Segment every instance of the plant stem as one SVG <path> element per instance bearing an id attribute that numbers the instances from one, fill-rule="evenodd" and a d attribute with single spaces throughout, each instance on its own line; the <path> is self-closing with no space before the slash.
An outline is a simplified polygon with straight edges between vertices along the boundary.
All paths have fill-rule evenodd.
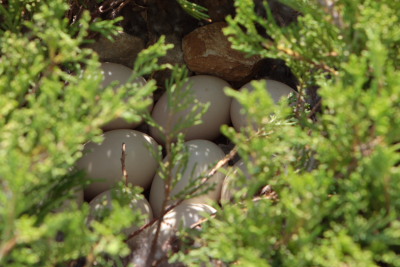
<path id="1" fill-rule="evenodd" d="M 167 168 L 167 177 L 165 185 L 165 189 L 166 197 L 163 203 L 162 208 L 161 216 L 159 219 L 155 219 L 142 227 L 138 230 L 131 234 L 127 239 L 128 240 L 132 238 L 155 223 L 157 221 L 157 226 L 156 231 L 154 236 L 149 254 L 145 266 L 152 266 L 153 262 L 153 259 L 157 245 L 157 241 L 161 228 L 161 223 L 162 225 L 164 215 L 184 201 L 183 199 L 179 200 L 167 208 L 168 203 L 170 199 L 171 186 L 172 180 L 172 164 L 169 164 Z M 191 190 L 189 194 L 195 193 L 200 187 L 206 183 L 208 179 L 212 177 L 219 169 L 228 163 L 237 153 L 237 148 L 235 147 L 221 160 L 218 162 L 202 180 L 200 185 Z M 170 155 L 171 149 L 172 140 L 169 135 L 166 139 L 166 145 L 167 155 Z"/>
<path id="2" fill-rule="evenodd" d="M 126 155 L 126 144 L 124 143 L 122 143 L 122 147 L 121 160 L 122 171 L 125 183 L 125 186 L 128 186 L 128 173 L 126 169 L 126 163 L 125 165 Z"/>
<path id="3" fill-rule="evenodd" d="M 0 263 L 4 257 L 16 246 L 17 242 L 17 238 L 15 237 L 13 237 L 13 238 L 6 242 L 0 249 Z"/>
<path id="4" fill-rule="evenodd" d="M 157 222 L 157 226 L 155 234 L 153 239 L 148 257 L 146 261 L 146 266 L 152 266 L 153 262 L 154 255 L 157 248 L 157 242 L 164 216 L 166 212 L 166 208 L 170 198 L 170 194 L 171 190 L 173 161 L 172 158 L 172 148 L 173 136 L 169 128 L 172 124 L 173 113 L 171 109 L 168 115 L 167 128 L 165 131 L 166 141 L 165 139 L 166 147 L 166 153 L 168 161 L 167 163 L 166 176 L 167 178 L 165 182 L 165 198 L 163 202 L 161 212 L 161 216 Z"/>

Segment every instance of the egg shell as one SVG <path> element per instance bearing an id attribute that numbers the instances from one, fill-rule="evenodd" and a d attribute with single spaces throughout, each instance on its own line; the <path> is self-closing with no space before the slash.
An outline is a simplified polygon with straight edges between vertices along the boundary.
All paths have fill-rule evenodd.
<path id="1" fill-rule="evenodd" d="M 102 72 L 104 76 L 102 83 L 102 88 L 104 88 L 111 84 L 112 82 L 117 81 L 119 82 L 117 88 L 127 83 L 129 79 L 133 74 L 133 70 L 123 65 L 109 62 L 101 63 Z M 114 119 L 102 126 L 102 131 L 108 131 L 118 129 L 132 129 L 136 127 L 142 123 L 142 121 L 136 122 L 129 122 L 122 118 L 120 117 Z M 143 85 L 147 82 L 143 77 L 140 77 L 133 82 Z M 149 111 L 151 111 L 153 104 L 149 105 Z"/>
<path id="2" fill-rule="evenodd" d="M 218 161 L 224 158 L 225 154 L 217 145 L 207 140 L 192 140 L 185 143 L 189 154 L 186 168 L 183 173 L 181 179 L 174 187 L 171 191 L 171 196 L 177 195 L 177 194 L 182 192 L 190 183 L 194 179 L 200 179 L 211 170 Z M 165 198 L 165 183 L 157 173 L 154 179 L 151 187 L 150 196 L 150 203 L 152 207 L 154 216 L 158 218 L 161 214 L 162 204 Z M 225 176 L 222 172 L 218 172 L 210 178 L 206 183 L 208 185 L 215 185 L 214 189 L 207 192 L 206 194 L 185 200 L 185 202 L 196 203 L 207 203 L 211 201 L 218 201 L 219 199 L 223 179 Z M 183 166 L 174 166 L 172 172 L 174 178 L 180 168 L 181 170 Z"/>
<path id="3" fill-rule="evenodd" d="M 248 180 L 250 180 L 251 176 L 248 170 L 246 165 L 242 159 L 241 159 L 235 163 L 227 174 L 222 184 L 221 193 L 220 203 L 223 205 L 228 203 L 231 202 L 234 195 L 240 188 L 235 187 L 234 183 L 234 179 L 237 178 L 238 172 L 239 169 Z"/>
<path id="4" fill-rule="evenodd" d="M 276 104 L 282 97 L 289 96 L 290 93 L 296 93 L 293 89 L 285 84 L 274 80 L 266 80 L 267 89 Z M 238 131 L 249 123 L 247 121 L 247 116 L 241 112 L 242 107 L 239 102 L 235 99 L 233 99 L 231 105 L 230 110 L 230 114 L 233 126 Z M 240 88 L 239 90 L 246 89 L 253 92 L 254 88 L 251 84 L 251 81 Z"/>
<path id="5" fill-rule="evenodd" d="M 104 192 L 98 195 L 93 199 L 89 202 L 90 207 L 90 211 L 88 219 L 89 223 L 96 218 L 96 214 L 99 214 L 102 210 L 107 209 L 111 209 L 111 211 L 113 207 L 112 205 L 113 193 L 112 189 Z M 143 198 L 144 199 L 132 199 L 128 206 L 133 210 L 136 211 L 140 210 L 141 214 L 145 215 L 145 219 L 144 224 L 150 222 L 153 218 L 152 210 L 147 200 Z M 123 228 L 123 233 L 128 236 L 140 228 L 143 225 L 133 225 L 129 227 L 124 229 Z M 127 245 L 133 246 L 135 243 L 129 244 L 129 241 Z"/>
<path id="6" fill-rule="evenodd" d="M 184 85 L 185 87 L 190 86 L 191 95 L 201 103 L 211 103 L 206 113 L 201 117 L 202 123 L 198 125 L 192 126 L 183 130 L 185 136 L 185 140 L 202 139 L 212 140 L 220 135 L 220 129 L 221 125 L 230 123 L 230 112 L 231 98 L 226 95 L 223 91 L 224 87 L 229 87 L 229 84 L 225 81 L 216 77 L 205 75 L 197 75 L 189 78 L 188 82 Z M 183 120 L 192 109 L 193 105 L 185 110 L 174 114 L 170 120 L 168 118 L 169 109 L 168 104 L 168 97 L 167 93 L 164 93 L 154 107 L 152 112 L 152 116 L 157 123 L 161 125 L 165 129 L 171 129 L 177 124 L 179 120 Z M 161 144 L 165 143 L 159 130 L 155 128 L 150 128 L 150 134 Z"/>
<path id="7" fill-rule="evenodd" d="M 157 150 L 157 144 L 152 137 L 138 131 L 132 130 L 113 130 L 103 134 L 104 140 L 100 143 L 88 142 L 84 147 L 84 155 L 77 163 L 77 167 L 87 173 L 88 178 L 99 179 L 105 179 L 102 181 L 97 181 L 90 184 L 84 191 L 86 199 L 90 199 L 114 186 L 117 182 L 123 179 L 121 159 L 122 153 L 122 144 L 125 143 L 125 165 L 128 176 L 128 181 L 134 185 L 143 187 L 145 190 L 149 187 L 157 169 L 158 164 L 153 155 Z"/>

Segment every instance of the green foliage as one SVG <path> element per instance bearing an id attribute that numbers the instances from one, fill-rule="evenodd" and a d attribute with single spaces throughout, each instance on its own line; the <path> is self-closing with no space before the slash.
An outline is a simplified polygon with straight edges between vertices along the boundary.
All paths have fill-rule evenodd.
<path id="1" fill-rule="evenodd" d="M 281 28 L 274 19 L 266 2 L 267 19 L 256 14 L 252 0 L 235 0 L 236 16 L 227 18 L 229 26 L 225 30 L 234 48 L 252 55 L 284 59 L 300 80 L 299 94 L 294 113 L 285 100 L 276 106 L 265 90 L 265 82 L 254 82 L 255 91 L 251 92 L 227 89 L 226 93 L 241 103 L 252 124 L 238 132 L 227 126 L 222 127 L 223 133 L 234 142 L 252 177 L 251 181 L 241 179 L 242 188 L 236 195 L 237 202 L 223 206 L 215 217 L 202 224 L 202 231 L 191 231 L 190 238 L 195 239 L 183 252 L 173 255 L 172 260 L 180 260 L 192 266 L 208 264 L 214 259 L 230 265 L 252 266 L 400 266 L 400 168 L 400 121 L 400 21 L 397 13 L 400 8 L 399 1 L 347 0 L 329 1 L 281 0 L 301 13 L 296 22 Z M 83 12 L 79 22 L 71 25 L 65 17 L 68 5 L 60 0 L 47 1 L 8 1 L 0 7 L 0 266 L 67 266 L 74 260 L 85 258 L 87 266 L 123 266 L 121 259 L 129 253 L 121 231 L 133 222 L 140 222 L 141 216 L 130 211 L 127 199 L 138 198 L 138 189 L 120 184 L 122 196 L 113 201 L 113 209 L 104 211 L 99 219 L 88 224 L 89 207 L 66 204 L 85 184 L 84 175 L 74 169 L 75 162 L 81 155 L 83 144 L 89 140 L 100 141 L 100 126 L 120 114 L 130 120 L 137 120 L 147 109 L 149 95 L 157 88 L 152 80 L 144 86 L 132 82 L 117 89 L 112 86 L 99 90 L 102 78 L 97 57 L 90 49 L 81 48 L 88 42 L 88 31 L 98 32 L 109 38 L 121 29 L 114 24 L 121 19 L 110 21 L 92 20 L 87 12 Z M 166 54 L 171 45 L 164 45 L 163 37 L 158 42 L 141 53 L 134 65 L 135 73 L 130 79 L 172 67 L 172 76 L 166 87 L 172 114 L 193 105 L 193 100 L 184 88 L 187 72 L 184 68 L 158 63 L 158 58 Z M 170 191 L 184 171 L 187 158 L 183 143 L 182 129 L 199 123 L 206 106 L 195 103 L 192 112 L 173 129 L 162 129 L 147 115 L 148 122 L 164 134 L 168 159 L 161 163 L 159 173 Z M 322 98 L 321 113 L 311 114 L 300 109 L 304 105 L 304 90 L 317 85 Z M 187 1 L 177 1 L 195 18 L 207 19 L 206 10 Z M 253 196 L 266 184 L 272 187 L 278 197 L 253 200 Z M 172 169 L 179 165 L 181 173 L 172 178 Z M 199 186 L 192 183 L 182 198 Z M 266 39 L 261 29 L 271 37 Z M 161 148 L 157 157 L 161 161 Z"/>
<path id="2" fill-rule="evenodd" d="M 209 15 L 205 13 L 208 11 L 207 8 L 191 2 L 187 0 L 176 0 L 183 9 L 189 14 L 195 18 L 209 21 L 210 19 Z"/>
<path id="3" fill-rule="evenodd" d="M 178 203 L 185 198 L 192 197 L 199 193 L 205 193 L 201 186 L 196 187 L 196 184 L 191 183 L 177 196 L 172 196 L 171 192 L 186 171 L 195 171 L 193 170 L 187 170 L 188 160 L 188 153 L 184 138 L 183 130 L 190 127 L 201 123 L 201 118 L 205 113 L 209 107 L 209 103 L 202 103 L 195 99 L 191 91 L 191 85 L 188 80 L 188 70 L 182 66 L 172 66 L 171 78 L 166 81 L 167 107 L 167 120 L 169 123 L 164 127 L 159 124 L 148 114 L 145 117 L 148 124 L 159 130 L 165 143 L 165 147 L 166 157 L 159 165 L 157 173 L 165 184 L 165 198 L 162 204 L 161 211 L 162 216 L 171 209 L 171 201 L 176 201 L 173 203 Z M 156 247 L 160 232 L 162 220 L 158 220 L 156 227 L 156 232 L 153 238 L 146 264 L 148 266 L 152 266 L 153 258 L 158 248 Z M 176 122 L 172 125 L 173 118 L 178 114 L 182 114 Z M 160 148 L 158 158 L 162 158 L 161 146 Z M 199 188 L 202 190 L 194 190 Z"/>
<path id="4" fill-rule="evenodd" d="M 264 84 L 253 82 L 256 90 L 252 93 L 227 90 L 227 93 L 238 99 L 251 120 L 260 127 L 256 130 L 251 125 L 238 133 L 226 126 L 222 131 L 237 145 L 239 153 L 246 162 L 253 179 L 240 191 L 246 191 L 249 196 L 254 195 L 261 185 L 270 184 L 278 196 L 278 200 L 263 199 L 255 202 L 250 199 L 239 203 L 224 206 L 217 217 L 204 224 L 202 234 L 195 239 L 202 245 L 190 250 L 188 254 L 179 254 L 174 258 L 195 265 L 217 259 L 228 264 L 243 266 L 400 266 L 399 236 L 400 191 L 399 118 L 400 73 L 399 66 L 399 20 L 397 12 L 400 8 L 399 2 L 387 1 L 281 1 L 301 12 L 297 22 L 280 28 L 270 14 L 267 19 L 256 15 L 252 0 L 235 0 L 237 15 L 233 18 L 228 18 L 229 25 L 225 30 L 235 48 L 250 54 L 284 59 L 300 79 L 300 90 L 317 84 L 322 100 L 322 113 L 317 115 L 316 121 L 312 121 L 304 114 L 293 120 L 291 112 L 284 103 L 275 107 L 265 92 Z M 274 41 L 262 37 L 256 29 L 256 24 L 260 24 Z M 331 4 L 329 9 L 322 3 Z"/>
<path id="5" fill-rule="evenodd" d="M 132 221 L 132 211 L 123 206 L 114 209 L 104 223 L 95 225 L 91 231 L 87 225 L 88 207 L 86 203 L 79 210 L 75 204 L 66 205 L 65 201 L 79 192 L 86 183 L 82 174 L 74 170 L 75 161 L 80 157 L 83 144 L 89 140 L 99 140 L 98 136 L 101 132 L 99 127 L 119 114 L 131 120 L 138 119 L 138 114 L 147 110 L 149 96 L 156 88 L 153 81 L 142 88 L 137 83 L 130 83 L 115 90 L 112 86 L 100 90 L 102 77 L 97 56 L 91 50 L 83 48 L 90 29 L 110 36 L 120 29 L 113 24 L 119 20 L 91 22 L 88 12 L 83 13 L 78 25 L 70 25 L 64 15 L 70 6 L 61 0 L 51 1 L 9 1 L 7 5 L 2 5 L 0 11 L 3 18 L 0 42 L 0 193 L 0 266 L 62 266 L 81 257 L 87 257 L 88 266 L 96 262 L 102 266 L 110 266 L 122 256 L 127 255 L 129 251 L 120 232 L 121 226 L 114 221 Z M 166 67 L 157 65 L 157 57 L 163 56 L 169 48 L 160 41 L 141 54 L 135 67 L 137 75 L 145 75 Z M 54 212 L 62 206 L 63 212 Z M 148 51 L 153 51 L 150 57 Z"/>

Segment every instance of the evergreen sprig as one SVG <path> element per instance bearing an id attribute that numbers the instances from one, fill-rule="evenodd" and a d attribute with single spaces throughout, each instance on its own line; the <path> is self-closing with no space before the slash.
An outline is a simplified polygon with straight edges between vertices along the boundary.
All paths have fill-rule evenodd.
<path id="1" fill-rule="evenodd" d="M 186 248 L 189 253 L 176 254 L 173 258 L 197 267 L 205 262 L 214 261 L 240 266 L 399 266 L 400 252 L 398 248 L 400 201 L 399 197 L 400 171 L 399 139 L 398 135 L 400 110 L 398 104 L 400 89 L 398 30 L 399 18 L 395 14 L 400 5 L 391 1 L 280 1 L 299 11 L 301 15 L 296 22 L 282 28 L 274 22 L 267 3 L 267 19 L 256 14 L 253 2 L 249 0 L 235 0 L 237 16 L 228 18 L 229 26 L 225 29 L 234 47 L 249 54 L 283 58 L 299 77 L 303 88 L 317 85 L 322 99 L 322 113 L 318 114 L 316 121 L 306 120 L 285 122 L 290 112 L 285 103 L 274 106 L 265 91 L 263 83 L 254 83 L 255 91 L 251 93 L 231 91 L 227 92 L 241 103 L 245 112 L 257 125 L 258 129 L 251 125 L 239 132 L 224 126 L 223 131 L 236 145 L 252 177 L 237 194 L 239 203 L 223 206 L 216 217 L 203 224 L 203 231 L 195 239 L 200 246 Z M 254 202 L 251 197 L 266 183 L 277 193 L 278 199 L 265 198 Z M 257 25 L 261 25 L 272 39 L 264 38 Z M 249 199 L 243 201 L 243 195 L 247 195 Z"/>
<path id="2" fill-rule="evenodd" d="M 202 20 L 210 21 L 211 22 L 209 15 L 206 13 L 208 12 L 207 8 L 206 8 L 202 6 L 191 2 L 187 0 L 176 0 L 183 9 L 190 15 L 197 19 Z"/>
<path id="3" fill-rule="evenodd" d="M 170 261 L 182 261 L 191 266 L 201 266 L 212 263 L 247 266 L 400 266 L 400 194 L 400 136 L 400 22 L 397 12 L 400 8 L 399 1 L 345 0 L 334 1 L 314 0 L 280 0 L 300 13 L 296 21 L 284 28 L 274 21 L 268 3 L 264 4 L 267 16 L 262 18 L 251 0 L 235 0 L 236 16 L 227 18 L 229 26 L 225 30 L 234 48 L 252 55 L 284 59 L 300 79 L 300 90 L 316 86 L 322 99 L 320 112 L 311 121 L 307 116 L 294 116 L 286 100 L 275 106 L 262 81 L 253 83 L 255 90 L 251 92 L 228 89 L 226 93 L 240 102 L 251 123 L 239 132 L 228 126 L 222 128 L 223 133 L 234 143 L 252 178 L 233 183 L 242 186 L 235 196 L 236 203 L 224 204 L 214 218 L 201 222 L 202 231 L 189 231 L 191 241 L 186 243 L 181 252 L 171 255 Z M 78 24 L 70 25 L 65 16 L 69 6 L 61 0 L 45 1 L 9 1 L 0 5 L 0 172 L 0 266 L 70 266 L 82 258 L 87 266 L 124 266 L 122 259 L 130 253 L 121 230 L 132 222 L 140 221 L 140 216 L 129 210 L 126 199 L 138 198 L 139 189 L 121 185 L 125 191 L 121 199 L 113 202 L 114 209 L 105 212 L 103 217 L 88 224 L 89 208 L 86 203 L 80 208 L 66 202 L 86 184 L 83 174 L 74 170 L 75 161 L 81 156 L 83 144 L 91 139 L 99 142 L 100 126 L 118 115 L 134 120 L 147 110 L 149 96 L 156 88 L 154 81 L 142 86 L 136 83 L 129 83 L 116 89 L 112 86 L 99 90 L 102 77 L 97 56 L 91 50 L 82 48 L 87 41 L 89 31 L 97 31 L 110 37 L 119 30 L 114 21 L 92 21 L 88 13 L 83 12 Z M 157 60 L 169 50 L 162 39 L 138 55 L 132 82 L 137 76 L 168 68 L 173 69 L 171 81 L 166 85 L 172 112 L 190 107 L 194 101 L 184 89 L 187 73 L 183 68 L 159 64 Z M 189 116 L 174 128 L 160 130 L 165 136 L 168 159 L 161 163 L 159 173 L 171 190 L 185 170 L 187 157 L 181 132 L 185 127 L 199 123 L 205 107 L 197 103 Z M 206 10 L 186 1 L 178 2 L 200 19 L 207 19 Z M 277 195 L 273 198 L 260 196 L 253 198 L 267 183 Z M 191 184 L 179 197 L 186 198 L 189 193 L 196 194 L 197 184 Z M 172 177 L 173 167 L 181 169 L 176 177 Z M 148 118 L 149 123 L 156 127 L 156 123 Z M 161 161 L 161 148 L 157 157 Z"/>
<path id="4" fill-rule="evenodd" d="M 91 21 L 89 13 L 83 12 L 78 25 L 70 25 L 65 16 L 69 6 L 63 0 L 49 1 L 10 1 L 0 7 L 5 20 L 1 22 L 0 43 L 0 226 L 0 266 L 66 266 L 83 256 L 87 265 L 115 266 L 129 251 L 120 230 L 127 223 L 137 220 L 128 205 L 116 205 L 104 221 L 94 223 L 90 229 L 87 224 L 89 212 L 87 203 L 78 209 L 77 204 L 65 203 L 88 183 L 81 173 L 74 170 L 76 160 L 81 157 L 83 144 L 91 139 L 99 142 L 100 126 L 120 114 L 131 120 L 138 119 L 138 114 L 147 110 L 149 97 L 156 87 L 153 81 L 143 87 L 136 83 L 129 83 L 116 89 L 112 86 L 101 89 L 102 76 L 97 55 L 90 49 L 82 48 L 87 42 L 89 29 L 108 35 L 114 35 L 120 28 L 114 25 L 119 20 L 101 21 Z M 152 71 L 166 68 L 157 64 L 157 58 L 165 55 L 168 48 L 162 40 L 142 52 L 135 67 L 140 75 L 149 75 Z M 22 12 L 23 16 L 12 17 L 18 12 Z M 116 224 L 117 220 L 126 223 Z M 157 51 L 150 55 L 148 51 Z"/>

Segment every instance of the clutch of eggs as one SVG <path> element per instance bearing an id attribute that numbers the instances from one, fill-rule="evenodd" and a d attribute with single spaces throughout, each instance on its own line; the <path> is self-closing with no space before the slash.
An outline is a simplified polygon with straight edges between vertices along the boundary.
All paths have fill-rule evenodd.
<path id="1" fill-rule="evenodd" d="M 186 142 L 185 145 L 189 154 L 187 164 L 180 180 L 176 183 L 171 192 L 171 196 L 177 195 L 177 194 L 182 192 L 194 179 L 202 179 L 207 172 L 220 160 L 224 158 L 225 154 L 217 145 L 207 140 L 192 140 Z M 220 195 L 221 187 L 224 176 L 221 172 L 217 172 L 205 183 L 208 185 L 212 185 L 215 187 L 203 195 L 197 196 L 193 198 L 185 200 L 185 202 L 196 203 L 206 203 L 210 201 L 218 201 Z M 162 205 L 165 198 L 165 184 L 158 174 L 154 178 L 151 188 L 150 195 L 150 204 L 152 207 L 154 216 L 158 217 L 161 215 Z M 185 166 L 174 166 L 172 172 L 174 178 L 179 170 Z"/>
<path id="2" fill-rule="evenodd" d="M 266 80 L 267 89 L 276 104 L 282 97 L 289 96 L 288 94 L 296 92 L 292 88 L 283 83 L 273 80 Z M 239 102 L 235 99 L 233 99 L 230 109 L 230 114 L 233 126 L 238 131 L 249 123 L 247 121 L 247 116 L 241 112 L 242 107 Z M 251 81 L 243 86 L 239 90 L 246 89 L 250 91 L 254 90 L 254 88 L 251 84 Z"/>
<path id="3" fill-rule="evenodd" d="M 105 88 L 113 82 L 118 81 L 118 87 L 126 84 L 133 73 L 133 70 L 123 65 L 114 63 L 107 62 L 101 64 L 102 73 L 104 77 L 102 84 L 102 88 Z M 108 131 L 118 129 L 132 129 L 136 127 L 141 124 L 141 121 L 137 122 L 129 122 L 122 118 L 120 117 L 114 119 L 102 126 L 103 131 Z M 143 77 L 139 77 L 139 78 L 132 82 L 138 83 L 143 86 L 146 82 L 146 81 Z M 149 112 L 152 108 L 152 105 L 149 106 Z"/>
<path id="4" fill-rule="evenodd" d="M 183 130 L 186 140 L 201 139 L 214 140 L 220 133 L 220 126 L 224 124 L 228 124 L 230 121 L 229 111 L 231 103 L 231 98 L 226 95 L 223 91 L 224 87 L 229 87 L 229 84 L 225 81 L 216 77 L 205 75 L 191 76 L 185 85 L 185 87 L 189 86 L 189 90 L 190 94 L 201 103 L 211 103 L 206 113 L 201 118 L 202 122 L 201 124 L 192 126 Z M 179 121 L 184 119 L 192 109 L 193 105 L 184 110 L 172 115 L 172 118 L 168 118 L 169 112 L 168 101 L 168 97 L 167 93 L 164 93 L 155 105 L 151 115 L 155 121 L 165 129 L 172 129 Z M 163 137 L 159 130 L 155 128 L 151 128 L 150 133 L 155 139 L 158 142 L 162 144 L 164 143 Z"/>
<path id="5" fill-rule="evenodd" d="M 157 169 L 158 164 L 154 156 L 157 150 L 157 144 L 152 137 L 141 132 L 133 130 L 122 129 L 105 132 L 103 135 L 104 140 L 100 143 L 89 142 L 85 144 L 83 152 L 85 154 L 77 162 L 78 169 L 84 170 L 89 178 L 103 180 L 93 182 L 84 190 L 85 198 L 89 200 L 93 198 L 97 195 L 113 187 L 116 183 L 122 179 L 123 175 L 121 158 L 124 144 L 125 150 L 125 166 L 128 176 L 128 181 L 134 185 L 143 187 L 145 189 L 149 187 Z"/>

